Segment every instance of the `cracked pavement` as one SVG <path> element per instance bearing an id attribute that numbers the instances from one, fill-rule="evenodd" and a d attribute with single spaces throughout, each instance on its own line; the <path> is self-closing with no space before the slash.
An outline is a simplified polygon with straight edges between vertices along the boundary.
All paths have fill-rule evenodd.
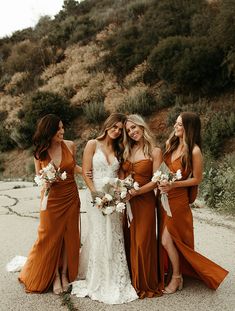
<path id="1" fill-rule="evenodd" d="M 157 298 L 138 300 L 127 304 L 119 305 L 107 305 L 85 298 L 78 298 L 71 295 L 71 300 L 75 308 L 72 310 L 87 311 L 141 311 L 145 310 L 152 311 L 186 311 L 190 310 L 205 311 L 209 310 L 218 311 L 231 311 L 235 309 L 235 269 L 234 260 L 235 238 L 235 224 L 234 219 L 220 215 L 206 208 L 193 209 L 195 234 L 195 248 L 203 254 L 222 266 L 230 272 L 228 276 L 218 289 L 217 291 L 212 291 L 199 281 L 191 279 L 184 279 L 184 290 L 173 295 L 164 295 L 163 297 Z M 67 306 L 62 306 L 62 298 L 52 294 L 51 292 L 44 294 L 26 294 L 23 287 L 17 280 L 18 272 L 14 273 L 10 273 L 6 271 L 6 265 L 15 255 L 27 256 L 28 253 L 37 236 L 37 230 L 39 219 L 39 188 L 33 186 L 33 183 L 20 181 L 8 182 L 0 181 L 0 228 L 1 232 L 0 239 L 1 250 L 0 255 L 0 311 L 14 310 L 19 311 L 40 311 L 69 310 Z M 87 231 L 86 222 L 86 215 L 82 213 L 82 240 Z M 82 202 L 83 200 L 84 191 L 80 191 Z M 82 206 L 82 210 L 85 211 L 85 206 Z"/>

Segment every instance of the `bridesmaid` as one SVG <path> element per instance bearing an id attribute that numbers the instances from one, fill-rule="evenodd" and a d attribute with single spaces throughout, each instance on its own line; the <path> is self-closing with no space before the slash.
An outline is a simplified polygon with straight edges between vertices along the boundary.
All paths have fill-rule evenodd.
<path id="1" fill-rule="evenodd" d="M 125 216 L 124 227 L 125 244 L 128 262 L 133 286 L 136 290 L 139 298 L 159 296 L 161 295 L 160 277 L 158 271 L 158 257 L 156 231 L 156 199 L 154 191 L 156 184 L 151 181 L 153 171 L 157 170 L 162 161 L 162 154 L 160 149 L 155 147 L 153 138 L 147 125 L 141 116 L 133 114 L 128 116 L 125 124 L 124 139 L 124 162 L 122 168 L 125 177 L 131 174 L 134 180 L 138 182 L 140 186 L 139 190 L 130 189 L 130 202 L 133 218 L 129 227 Z"/>
<path id="2" fill-rule="evenodd" d="M 164 154 L 164 160 L 170 171 L 175 172 L 180 169 L 182 173 L 182 178 L 181 180 L 159 186 L 160 191 L 168 193 L 169 204 L 171 209 L 172 217 L 169 217 L 163 209 L 161 210 L 162 216 L 162 244 L 164 248 L 172 266 L 172 274 L 170 282 L 162 292 L 166 294 L 171 294 L 183 288 L 183 279 L 182 275 L 188 275 L 202 280 L 209 288 L 216 289 L 224 279 L 228 272 L 213 262 L 198 253 L 194 249 L 194 241 L 192 213 L 189 204 L 188 187 L 197 185 L 201 182 L 203 169 L 201 147 L 201 136 L 200 132 L 201 128 L 200 118 L 195 113 L 189 112 L 183 112 L 178 117 L 174 126 L 174 130 L 170 136 L 166 143 L 166 150 Z M 164 260 L 162 260 L 162 270 L 164 265 Z"/>
<path id="3" fill-rule="evenodd" d="M 40 221 L 38 231 L 38 237 L 29 254 L 27 261 L 22 270 L 19 276 L 19 280 L 24 283 L 26 292 L 36 292 L 41 293 L 47 291 L 53 282 L 53 293 L 59 294 L 68 289 L 69 283 L 75 280 L 78 273 L 79 251 L 80 244 L 79 235 L 79 226 L 78 222 L 79 218 L 80 202 L 76 183 L 74 177 L 75 172 L 81 174 L 81 167 L 77 166 L 75 160 L 75 147 L 74 143 L 63 139 L 64 131 L 64 127 L 62 122 L 58 116 L 52 114 L 48 114 L 39 121 L 33 140 L 35 147 L 34 158 L 36 174 L 40 176 L 40 170 L 48 165 L 49 162 L 53 162 L 54 166 L 61 169 L 61 172 L 66 171 L 68 177 L 64 180 L 59 180 L 45 187 L 41 193 L 41 202 L 45 193 L 46 187 L 49 188 L 48 200 L 46 209 L 40 211 Z"/>

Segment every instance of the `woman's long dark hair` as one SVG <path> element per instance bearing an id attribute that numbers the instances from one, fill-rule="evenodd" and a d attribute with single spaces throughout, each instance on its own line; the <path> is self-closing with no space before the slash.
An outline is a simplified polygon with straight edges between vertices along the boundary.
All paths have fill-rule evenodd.
<path id="1" fill-rule="evenodd" d="M 192 152 L 195 145 L 198 145 L 201 150 L 201 122 L 199 117 L 196 113 L 190 112 L 183 112 L 179 115 L 181 116 L 185 134 L 184 143 L 185 149 L 182 155 L 181 160 L 184 169 L 187 169 L 192 170 Z M 164 154 L 164 158 L 168 156 L 170 154 L 175 150 L 176 150 L 179 144 L 179 137 L 175 136 L 175 131 L 173 131 L 170 135 L 170 136 L 166 143 L 166 150 Z"/>
<path id="2" fill-rule="evenodd" d="M 59 128 L 59 123 L 61 120 L 57 115 L 51 114 L 47 114 L 39 120 L 35 133 L 33 137 L 33 143 L 35 147 L 34 152 L 33 151 L 34 157 L 38 160 L 45 160 L 45 159 L 47 155 L 47 151 L 50 146 L 51 142 L 52 139 L 57 132 Z"/>
<path id="3" fill-rule="evenodd" d="M 107 135 L 107 131 L 113 127 L 116 123 L 120 122 L 124 124 L 124 123 L 126 119 L 126 115 L 122 113 L 112 113 L 104 122 L 103 126 L 102 126 L 100 134 L 97 138 L 97 140 L 102 140 Z M 123 161 L 123 149 L 124 151 L 123 142 L 123 134 L 121 134 L 117 139 L 113 140 L 113 147 L 115 154 L 115 155 L 120 163 L 121 162 Z"/>

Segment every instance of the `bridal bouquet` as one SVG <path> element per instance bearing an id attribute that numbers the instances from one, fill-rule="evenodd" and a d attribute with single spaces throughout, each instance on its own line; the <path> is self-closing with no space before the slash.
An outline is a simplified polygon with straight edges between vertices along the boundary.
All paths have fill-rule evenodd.
<path id="1" fill-rule="evenodd" d="M 167 166 L 163 161 L 162 163 L 157 171 L 153 174 L 152 181 L 155 182 L 163 184 L 170 183 L 170 184 L 177 180 L 179 180 L 183 177 L 182 176 L 180 168 L 176 173 L 171 172 Z M 167 215 L 171 217 L 172 216 L 168 200 L 167 193 L 161 193 L 161 199 L 162 205 L 165 210 L 167 213 Z"/>
<path id="2" fill-rule="evenodd" d="M 42 187 L 49 183 L 50 184 L 54 183 L 54 182 L 60 180 L 58 179 L 64 180 L 67 178 L 67 174 L 65 170 L 62 174 L 59 167 L 57 170 L 55 166 L 51 161 L 47 166 L 43 168 L 39 171 L 40 175 L 36 175 L 34 179 L 35 183 L 39 186 Z M 41 208 L 42 210 L 46 210 L 47 204 L 48 196 L 50 189 L 50 187 L 47 187 L 43 198 Z"/>
<path id="3" fill-rule="evenodd" d="M 105 183 L 100 194 L 101 195 L 96 196 L 93 202 L 94 205 L 101 210 L 104 215 L 109 215 L 116 211 L 117 212 L 123 212 L 126 207 L 128 203 L 124 201 L 129 190 L 133 188 L 137 190 L 139 187 L 138 183 L 134 181 L 134 179 L 129 175 L 128 177 L 123 180 L 121 180 L 117 178 L 105 178 Z"/>

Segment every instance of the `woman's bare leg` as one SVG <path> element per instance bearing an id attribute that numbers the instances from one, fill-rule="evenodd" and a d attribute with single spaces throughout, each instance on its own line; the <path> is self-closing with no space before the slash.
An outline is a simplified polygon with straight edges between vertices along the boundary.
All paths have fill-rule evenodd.
<path id="1" fill-rule="evenodd" d="M 171 236 L 167 228 L 168 227 L 165 227 L 163 232 L 162 239 L 162 244 L 165 249 L 167 252 L 172 265 L 172 278 L 165 290 L 173 293 L 174 292 L 178 289 L 179 285 L 182 281 L 180 270 L 179 261 L 179 255 Z"/>

